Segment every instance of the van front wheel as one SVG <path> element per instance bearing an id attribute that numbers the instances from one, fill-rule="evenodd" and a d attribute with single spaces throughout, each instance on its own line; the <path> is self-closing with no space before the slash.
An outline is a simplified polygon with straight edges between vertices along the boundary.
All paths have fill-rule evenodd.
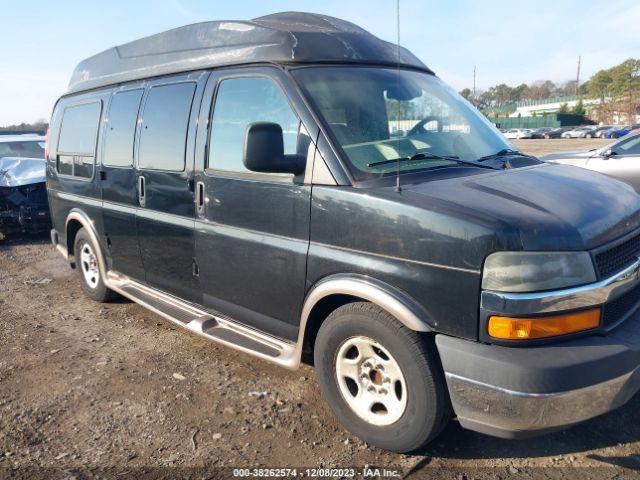
<path id="1" fill-rule="evenodd" d="M 98 302 L 108 302 L 116 298 L 117 294 L 111 290 L 107 288 L 101 275 L 98 263 L 98 250 L 85 228 L 81 228 L 77 233 L 75 240 L 74 247 L 75 264 L 78 271 L 83 290 L 90 298 Z"/>
<path id="2" fill-rule="evenodd" d="M 367 442 L 384 449 L 399 452 L 410 452 L 418 449 L 429 442 L 439 434 L 451 417 L 451 412 L 444 378 L 432 339 L 426 338 L 404 326 L 389 314 L 371 303 L 359 302 L 345 305 L 337 309 L 323 322 L 315 340 L 314 359 L 317 379 L 321 390 L 335 416 L 347 429 Z"/>

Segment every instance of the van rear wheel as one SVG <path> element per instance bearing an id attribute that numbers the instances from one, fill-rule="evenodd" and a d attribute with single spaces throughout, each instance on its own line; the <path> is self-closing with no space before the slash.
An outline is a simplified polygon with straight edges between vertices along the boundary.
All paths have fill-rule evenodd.
<path id="1" fill-rule="evenodd" d="M 98 250 L 85 228 L 81 228 L 77 233 L 74 246 L 75 265 L 79 275 L 82 287 L 86 295 L 98 302 L 108 302 L 116 298 L 117 294 L 113 291 L 107 288 L 101 275 L 98 262 Z"/>
<path id="2" fill-rule="evenodd" d="M 411 452 L 425 445 L 439 434 L 451 417 L 451 409 L 443 373 L 433 341 L 407 328 L 385 311 L 370 303 L 358 302 L 345 305 L 337 309 L 323 322 L 315 340 L 314 359 L 317 379 L 321 390 L 335 416 L 350 431 L 372 445 L 395 452 Z"/>

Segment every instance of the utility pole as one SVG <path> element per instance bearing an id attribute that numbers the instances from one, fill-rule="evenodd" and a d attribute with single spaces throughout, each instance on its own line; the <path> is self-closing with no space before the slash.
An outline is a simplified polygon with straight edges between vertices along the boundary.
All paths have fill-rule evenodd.
<path id="1" fill-rule="evenodd" d="M 581 57 L 579 55 L 577 67 L 577 72 L 575 90 L 575 95 L 577 96 L 579 91 L 580 79 L 581 58 Z"/>
<path id="2" fill-rule="evenodd" d="M 472 97 L 475 103 L 476 95 L 476 67 L 474 64 L 473 75 L 473 90 Z"/>

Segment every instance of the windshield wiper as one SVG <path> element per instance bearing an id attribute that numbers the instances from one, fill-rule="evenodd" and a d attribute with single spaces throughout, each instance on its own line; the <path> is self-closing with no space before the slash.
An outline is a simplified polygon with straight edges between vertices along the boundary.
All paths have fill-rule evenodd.
<path id="1" fill-rule="evenodd" d="M 493 154 L 481 157 L 476 161 L 481 162 L 494 159 L 504 157 L 517 156 L 529 158 L 536 158 L 531 156 L 515 150 L 509 149 L 503 149 Z M 508 158 L 503 158 L 503 169 L 511 169 L 512 166 Z"/>
<path id="2" fill-rule="evenodd" d="M 503 149 L 493 154 L 484 156 L 477 159 L 478 162 L 481 162 L 492 159 L 507 156 L 516 156 L 531 157 L 518 151 L 510 149 Z"/>
<path id="3" fill-rule="evenodd" d="M 492 167 L 481 165 L 475 162 L 463 160 L 456 156 L 443 156 L 427 152 L 429 153 L 418 153 L 411 156 L 397 158 L 369 163 L 366 165 L 369 167 L 394 163 L 405 161 L 415 161 L 427 159 L 437 159 L 455 162 L 456 163 L 469 165 L 480 168 L 488 168 L 493 169 Z"/>

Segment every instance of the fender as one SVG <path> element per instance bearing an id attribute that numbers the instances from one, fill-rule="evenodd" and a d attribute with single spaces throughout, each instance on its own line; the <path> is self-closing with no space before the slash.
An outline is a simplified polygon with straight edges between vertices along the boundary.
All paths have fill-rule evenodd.
<path id="1" fill-rule="evenodd" d="M 429 332 L 433 330 L 427 314 L 419 304 L 406 294 L 398 289 L 367 276 L 356 274 L 335 274 L 324 278 L 316 283 L 307 294 L 302 309 L 297 347 L 298 352 L 302 351 L 303 344 L 308 320 L 314 307 L 323 299 L 332 295 L 347 295 L 361 298 L 377 305 L 392 315 L 409 329 L 420 332 Z"/>
<path id="2" fill-rule="evenodd" d="M 89 216 L 83 211 L 77 208 L 73 208 L 68 215 L 65 224 L 65 240 L 67 235 L 69 221 L 76 220 L 85 228 L 98 251 L 97 256 L 99 270 L 102 277 L 106 282 L 107 276 L 107 272 L 106 265 L 102 251 L 101 244 L 98 239 L 98 236 L 93 223 Z M 69 255 L 67 251 L 67 257 Z"/>

